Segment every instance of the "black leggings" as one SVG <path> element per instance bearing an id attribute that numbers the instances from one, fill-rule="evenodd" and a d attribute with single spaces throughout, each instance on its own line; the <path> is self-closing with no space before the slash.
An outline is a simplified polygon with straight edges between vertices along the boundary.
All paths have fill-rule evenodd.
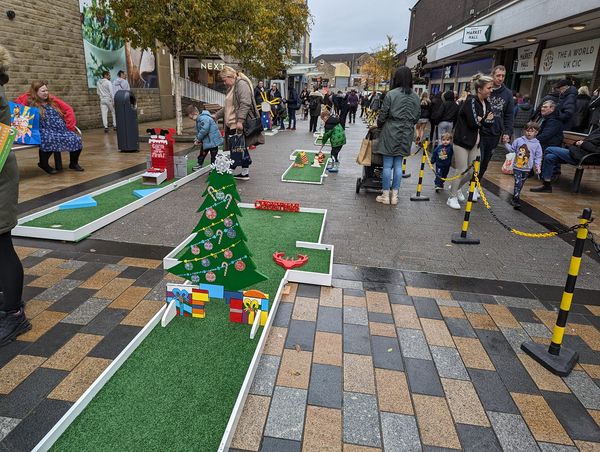
<path id="1" fill-rule="evenodd" d="M 339 162 L 339 158 L 338 155 L 341 150 L 342 146 L 338 146 L 340 147 L 332 147 L 331 151 L 331 155 L 334 162 Z"/>
<path id="2" fill-rule="evenodd" d="M 319 116 L 315 116 L 311 115 L 310 118 L 310 132 L 316 132 Z"/>
<path id="3" fill-rule="evenodd" d="M 10 231 L 0 235 L 0 269 L 0 283 L 4 296 L 4 304 L 0 309 L 9 312 L 18 310 L 22 304 L 23 281 L 24 277 L 23 268 L 18 256 L 15 251 L 13 245 Z"/>

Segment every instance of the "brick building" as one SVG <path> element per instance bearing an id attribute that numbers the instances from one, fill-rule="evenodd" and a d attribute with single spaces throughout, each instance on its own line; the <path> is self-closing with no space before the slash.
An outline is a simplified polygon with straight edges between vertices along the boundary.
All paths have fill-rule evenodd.
<path id="1" fill-rule="evenodd" d="M 50 2 L 39 0 L 16 0 L 11 3 L 4 2 L 0 12 L 0 41 L 11 53 L 14 60 L 10 73 L 10 81 L 5 87 L 11 99 L 28 90 L 31 80 L 44 80 L 48 82 L 50 92 L 65 100 L 74 108 L 79 128 L 101 127 L 99 101 L 95 88 L 88 88 L 88 84 L 80 18 L 79 2 L 66 0 Z M 138 101 L 138 115 L 140 121 L 154 120 L 173 116 L 173 99 L 171 94 L 170 71 L 170 60 L 168 52 L 160 49 L 156 55 L 156 62 L 159 88 L 133 90 Z"/>

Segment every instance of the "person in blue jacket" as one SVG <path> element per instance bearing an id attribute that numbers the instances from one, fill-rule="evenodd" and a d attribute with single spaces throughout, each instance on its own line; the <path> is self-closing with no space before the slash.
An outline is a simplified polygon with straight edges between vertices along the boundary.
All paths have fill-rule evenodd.
<path id="1" fill-rule="evenodd" d="M 576 106 L 577 90 L 568 79 L 562 79 L 553 86 L 560 92 L 558 103 L 556 110 L 559 118 L 563 124 L 564 130 L 572 130 L 575 110 L 576 110 Z"/>
<path id="2" fill-rule="evenodd" d="M 452 133 L 446 132 L 441 135 L 440 143 L 434 150 L 431 156 L 431 163 L 435 165 L 435 171 L 436 177 L 434 183 L 436 192 L 441 192 L 444 188 L 444 180 L 448 175 L 452 161 L 453 156 Z"/>
<path id="3" fill-rule="evenodd" d="M 189 118 L 195 121 L 196 125 L 197 133 L 194 145 L 202 144 L 202 148 L 199 153 L 197 162 L 192 171 L 196 171 L 203 167 L 206 156 L 210 153 L 211 163 L 214 163 L 218 151 L 218 147 L 223 144 L 224 140 L 215 121 L 208 110 L 204 110 L 204 103 L 199 103 L 198 108 L 194 105 L 189 105 L 186 111 Z"/>
<path id="4" fill-rule="evenodd" d="M 556 103 L 550 99 L 541 104 L 541 111 L 540 130 L 537 136 L 537 138 L 541 145 L 544 153 L 548 147 L 561 146 L 563 141 L 563 132 L 564 128 L 563 124 L 560 120 L 556 108 Z"/>

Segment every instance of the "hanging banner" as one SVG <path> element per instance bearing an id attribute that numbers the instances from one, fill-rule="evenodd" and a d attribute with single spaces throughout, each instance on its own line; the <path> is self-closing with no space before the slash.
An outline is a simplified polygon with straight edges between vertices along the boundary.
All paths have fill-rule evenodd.
<path id="1" fill-rule="evenodd" d="M 543 50 L 538 71 L 538 75 L 567 74 L 571 74 L 585 72 L 593 72 L 598 54 L 598 49 L 600 45 L 600 38 L 591 40 L 554 47 Z"/>
<path id="2" fill-rule="evenodd" d="M 41 144 L 40 137 L 40 116 L 38 108 L 21 105 L 13 102 L 9 102 L 9 106 L 11 113 L 11 126 L 15 128 L 16 132 L 16 136 L 14 142 L 18 144 L 37 145 Z"/>
<path id="3" fill-rule="evenodd" d="M 535 44 L 519 48 L 518 49 L 518 54 L 517 67 L 515 72 L 519 73 L 526 72 L 534 72 L 534 58 L 538 49 L 539 44 Z"/>

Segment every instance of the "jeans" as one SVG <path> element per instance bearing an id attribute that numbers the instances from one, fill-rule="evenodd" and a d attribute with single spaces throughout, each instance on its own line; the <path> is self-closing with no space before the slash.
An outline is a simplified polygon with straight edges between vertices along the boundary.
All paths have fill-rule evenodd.
<path id="1" fill-rule="evenodd" d="M 292 128 L 295 129 L 296 127 L 296 109 L 294 108 L 288 108 L 288 128 Z M 292 125 L 293 122 L 293 127 Z"/>
<path id="2" fill-rule="evenodd" d="M 436 165 L 435 169 L 435 173 L 436 175 L 434 183 L 435 187 L 444 187 L 444 180 L 442 179 L 447 179 L 450 168 L 450 165 L 442 166 L 440 166 Z"/>
<path id="3" fill-rule="evenodd" d="M 9 312 L 18 310 L 22 304 L 22 296 L 24 275 L 23 268 L 18 256 L 15 251 L 13 245 L 10 231 L 0 235 L 0 267 L 3 271 L 0 271 L 0 286 L 3 291 L 4 302 L 0 309 Z"/>
<path id="4" fill-rule="evenodd" d="M 383 155 L 383 161 L 382 184 L 383 190 L 390 190 L 390 185 L 392 190 L 399 190 L 400 184 L 402 177 L 402 166 L 403 156 L 393 156 Z M 393 169 L 393 175 L 392 172 L 392 167 Z"/>
<path id="5" fill-rule="evenodd" d="M 498 145 L 500 138 L 499 136 L 492 136 L 480 135 L 480 142 L 479 144 L 481 156 L 481 160 L 479 174 L 479 180 L 482 180 L 492 156 L 494 151 Z"/>
<path id="6" fill-rule="evenodd" d="M 529 176 L 530 172 L 529 170 L 522 170 L 514 169 L 513 174 L 515 182 L 514 185 L 514 198 L 520 198 L 520 194 L 525 182 Z"/>
<path id="7" fill-rule="evenodd" d="M 542 166 L 542 176 L 543 180 L 548 182 L 551 181 L 553 174 L 557 173 L 560 168 L 560 163 L 567 163 L 577 165 L 578 162 L 571 157 L 568 149 L 557 147 L 550 147 L 546 148 Z"/>

